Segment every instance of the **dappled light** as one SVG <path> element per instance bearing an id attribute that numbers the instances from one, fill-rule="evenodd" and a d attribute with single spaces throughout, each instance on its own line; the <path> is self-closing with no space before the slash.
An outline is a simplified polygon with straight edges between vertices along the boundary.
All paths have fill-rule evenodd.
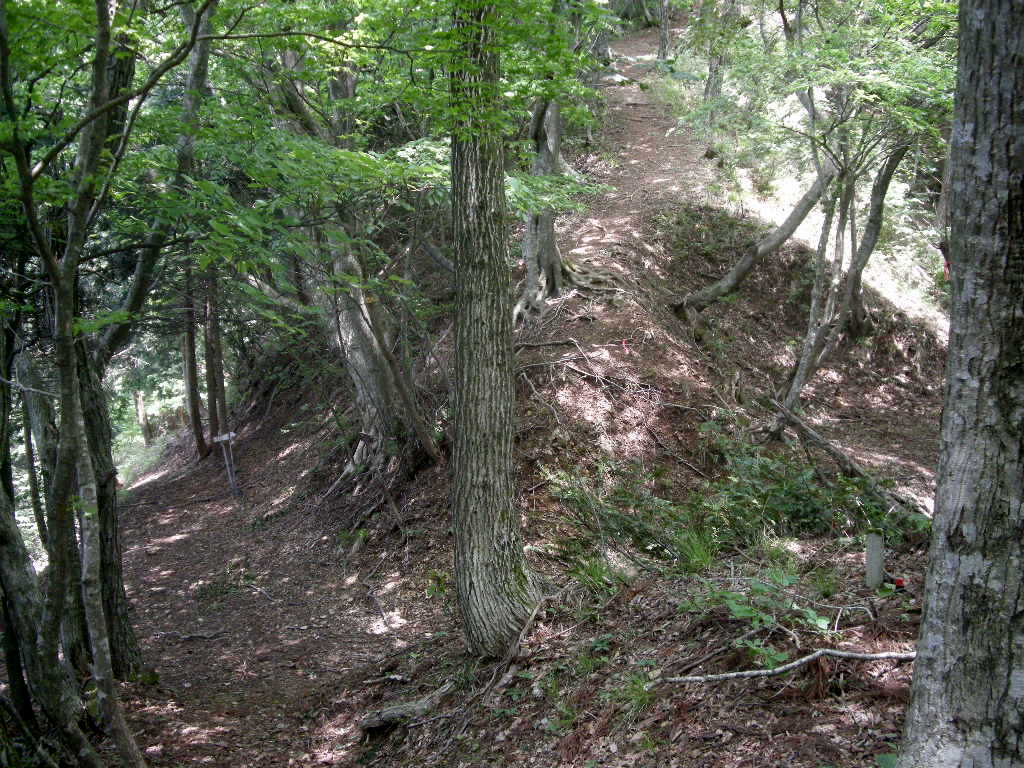
<path id="1" fill-rule="evenodd" d="M 935 499 L 950 296 L 939 244 L 944 126 L 956 34 L 950 8 L 917 13 L 884 3 L 858 26 L 822 5 L 807 45 L 850 58 L 849 71 L 805 69 L 818 53 L 793 58 L 789 8 L 582 3 L 572 28 L 550 3 L 510 20 L 504 5 L 407 6 L 398 14 L 370 3 L 350 20 L 329 4 L 272 2 L 247 8 L 142 8 L 90 40 L 91 16 L 69 31 L 41 8 L 39 25 L 15 8 L 12 28 L 46 55 L 17 54 L 12 100 L 26 102 L 0 162 L 22 211 L 0 246 L 18 258 L 0 266 L 21 288 L 0 300 L 0 316 L 19 362 L 0 378 L 14 496 L 0 540 L 3 585 L 34 592 L 16 617 L 47 615 L 62 594 L 19 577 L 21 536 L 69 567 L 71 593 L 111 636 L 79 646 L 58 620 L 21 634 L 71 673 L 64 685 L 106 730 L 82 737 L 101 763 L 137 748 L 151 767 L 314 768 L 321 766 L 847 768 L 892 766 L 908 705 Z M 902 57 L 929 35 L 927 65 L 864 75 L 867 43 Z M 907 154 L 874 235 L 869 231 L 878 168 Z M 85 135 L 75 126 L 95 84 L 115 98 Z M 875 250 L 860 284 L 849 278 L 855 246 L 869 240 Z M 39 744 L 76 745 L 73 716 Z M 76 441 L 84 458 L 64 475 L 52 471 Z M 0 756 L 19 731 L 0 707 Z M 625 25 L 609 46 L 609 13 Z M 153 76 L 170 50 L 183 59 Z M 797 212 L 800 224 L 771 241 Z"/>

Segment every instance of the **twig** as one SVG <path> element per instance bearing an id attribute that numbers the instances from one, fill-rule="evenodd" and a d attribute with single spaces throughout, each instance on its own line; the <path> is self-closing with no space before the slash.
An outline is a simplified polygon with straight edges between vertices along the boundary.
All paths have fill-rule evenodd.
<path id="1" fill-rule="evenodd" d="M 764 627 L 758 627 L 745 633 L 739 637 L 715 648 L 696 659 L 685 664 L 678 670 L 681 674 L 695 668 L 726 651 L 730 648 L 754 635 L 763 631 Z"/>
<path id="2" fill-rule="evenodd" d="M 200 640 L 211 640 L 216 638 L 221 635 L 225 634 L 225 630 L 218 630 L 218 631 L 206 634 L 201 633 L 189 634 L 184 634 L 174 631 L 160 632 L 154 633 L 154 637 L 175 637 L 181 641 Z"/>
<path id="3" fill-rule="evenodd" d="M 857 660 L 883 660 L 890 659 L 900 661 L 910 661 L 916 659 L 916 652 L 900 652 L 864 653 L 825 648 L 818 650 L 808 655 L 789 663 L 772 669 L 752 670 L 696 676 L 685 676 L 665 678 L 651 682 L 648 687 L 665 683 L 707 683 L 735 679 L 766 677 L 781 675 L 796 669 L 824 656 Z"/>
<path id="4" fill-rule="evenodd" d="M 542 347 L 567 345 L 577 343 L 572 339 L 567 339 L 565 340 L 558 340 L 543 342 L 519 342 L 515 343 L 513 348 L 515 352 L 526 348 L 538 348 Z"/>
<path id="5" fill-rule="evenodd" d="M 785 421 L 794 427 L 801 439 L 814 443 L 829 455 L 839 466 L 844 475 L 862 478 L 865 481 L 870 492 L 892 508 L 901 508 L 910 513 L 920 513 L 921 511 L 915 503 L 879 486 L 873 477 L 856 462 L 810 427 L 807 423 L 779 402 L 772 399 L 771 403 Z"/>
<path id="6" fill-rule="evenodd" d="M 455 712 L 447 712 L 445 713 L 439 714 L 429 718 L 412 721 L 406 724 L 406 728 L 411 728 L 418 727 L 425 724 L 454 716 Z"/>
<path id="7" fill-rule="evenodd" d="M 561 358 L 554 360 L 547 360 L 533 363 L 529 363 L 517 366 L 517 372 L 520 372 L 528 368 L 547 366 L 553 366 L 557 364 L 571 361 L 581 359 L 581 355 L 575 355 L 565 358 Z"/>
<path id="8" fill-rule="evenodd" d="M 253 590 L 261 594 L 265 597 L 271 602 L 276 602 L 276 600 L 263 588 L 253 584 L 249 584 L 248 587 Z"/>
<path id="9" fill-rule="evenodd" d="M 680 457 L 676 456 L 676 460 L 680 463 L 687 467 L 697 474 L 705 478 L 706 479 L 710 479 L 709 476 L 697 467 L 688 461 Z"/>
<path id="10" fill-rule="evenodd" d="M 0 377 L 0 381 L 23 391 L 36 393 L 54 399 L 59 399 L 59 395 L 24 385 L 19 382 Z"/>
<path id="11" fill-rule="evenodd" d="M 556 423 L 560 428 L 561 422 L 557 413 L 554 407 L 542 397 L 532 382 L 532 380 L 527 376 L 525 372 L 521 372 L 520 374 L 527 382 L 536 398 L 550 410 L 554 418 Z"/>

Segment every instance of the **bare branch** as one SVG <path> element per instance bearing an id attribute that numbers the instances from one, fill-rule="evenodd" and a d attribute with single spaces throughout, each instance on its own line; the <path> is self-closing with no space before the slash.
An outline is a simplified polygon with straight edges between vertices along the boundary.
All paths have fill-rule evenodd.
<path id="1" fill-rule="evenodd" d="M 753 670 L 694 676 L 669 677 L 653 681 L 648 684 L 648 688 L 667 683 L 705 683 L 729 680 L 777 676 L 788 673 L 817 659 L 825 656 L 863 661 L 882 660 L 913 661 L 916 657 L 916 652 L 898 652 L 864 653 L 824 648 L 787 664 L 770 669 Z"/>
<path id="2" fill-rule="evenodd" d="M 132 91 L 127 91 L 93 109 L 68 130 L 63 136 L 32 169 L 31 178 L 34 182 L 55 158 L 70 145 L 84 128 L 117 106 L 138 97 L 145 98 L 166 73 L 183 62 L 197 41 L 201 17 L 214 0 L 204 0 L 198 11 L 188 39 L 180 44 L 164 61 L 155 68 L 143 85 Z"/>

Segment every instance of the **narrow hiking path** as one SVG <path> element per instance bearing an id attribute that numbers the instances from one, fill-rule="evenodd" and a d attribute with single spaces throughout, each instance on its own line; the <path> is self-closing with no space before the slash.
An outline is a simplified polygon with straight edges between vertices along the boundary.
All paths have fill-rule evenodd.
<path id="1" fill-rule="evenodd" d="M 651 98 L 644 82 L 656 65 L 657 32 L 648 30 L 619 39 L 611 46 L 616 67 L 598 82 L 605 102 L 604 124 L 600 132 L 599 146 L 606 149 L 587 169 L 593 180 L 611 187 L 610 191 L 596 200 L 584 215 L 566 217 L 560 224 L 562 253 L 573 259 L 591 261 L 601 268 L 619 275 L 632 266 L 639 274 L 660 266 L 652 256 L 656 252 L 651 240 L 650 223 L 653 216 L 667 211 L 689 196 L 699 196 L 715 175 L 712 163 L 702 157 L 706 148 L 694 140 L 689 129 L 673 132 L 678 126 L 668 109 Z"/>
<path id="2" fill-rule="evenodd" d="M 702 694 L 667 690 L 645 715 L 621 716 L 619 661 L 549 689 L 506 681 L 508 692 L 473 712 L 458 708 L 486 685 L 491 668 L 464 657 L 450 584 L 451 553 L 445 467 L 422 471 L 388 509 L 354 533 L 352 511 L 343 498 L 319 502 L 312 490 L 325 484 L 310 471 L 331 447 L 331 436 L 313 416 L 333 393 L 283 392 L 271 414 L 240 427 L 236 455 L 244 503 L 229 494 L 219 454 L 192 464 L 182 437 L 172 460 L 136 485 L 123 509 L 126 580 L 146 660 L 160 674 L 157 684 L 128 686 L 133 721 L 152 766 L 213 765 L 227 768 L 344 765 L 556 766 L 705 766 L 818 765 L 858 766 L 898 734 L 908 670 L 858 668 L 845 684 L 878 709 L 870 712 L 832 692 L 775 694 L 763 686 L 722 688 Z M 649 29 L 614 42 L 616 75 L 600 84 L 607 108 L 595 151 L 579 159 L 587 176 L 610 187 L 584 212 L 558 220 L 562 253 L 616 276 L 621 292 L 575 293 L 554 302 L 539 324 L 520 330 L 520 340 L 566 341 L 566 348 L 545 346 L 520 353 L 517 463 L 527 542 L 539 552 L 563 529 L 564 508 L 546 490 L 545 466 L 585 474 L 602 461 L 665 469 L 664 490 L 680 500 L 720 470 L 701 442 L 700 424 L 720 413 L 748 408 L 787 367 L 788 341 L 801 332 L 802 308 L 790 298 L 803 258 L 797 245 L 753 276 L 735 300 L 713 310 L 714 342 L 697 346 L 667 308 L 667 297 L 717 278 L 734 256 L 729 250 L 709 255 L 677 237 L 677 214 L 684 209 L 706 230 L 721 222 L 715 207 L 716 170 L 692 136 L 639 84 L 654 66 L 657 32 Z M 809 386 L 806 413 L 830 438 L 922 499 L 929 494 L 939 407 L 937 352 L 897 322 L 873 341 L 890 352 L 857 350 Z M 586 651 L 666 669 L 713 647 L 731 647 L 736 629 L 727 617 L 689 618 L 678 611 L 680 584 L 645 577 L 588 614 L 583 598 L 540 615 L 517 674 L 535 681 L 558 679 Z M 368 709 L 425 694 L 447 678 L 461 680 L 470 694 L 391 742 L 365 744 L 356 722 Z M 906 647 L 914 625 L 886 611 L 857 636 L 870 651 Z M 856 582 L 857 555 L 811 542 L 808 556 Z M 812 748 L 793 740 L 817 716 Z M 921 568 L 920 558 L 901 562 L 910 575 Z M 561 704 L 580 714 L 570 722 Z M 439 360 L 452 352 L 440 342 Z"/>

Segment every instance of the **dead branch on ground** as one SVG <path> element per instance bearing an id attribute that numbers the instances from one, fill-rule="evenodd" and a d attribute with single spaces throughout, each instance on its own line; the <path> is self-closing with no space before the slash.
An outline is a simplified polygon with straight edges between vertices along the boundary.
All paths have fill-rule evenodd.
<path id="1" fill-rule="evenodd" d="M 770 669 L 751 670 L 695 676 L 670 677 L 653 681 L 648 684 L 649 688 L 659 684 L 674 683 L 706 683 L 737 679 L 768 677 L 785 674 L 825 656 L 856 660 L 884 660 L 911 661 L 916 658 L 916 652 L 898 652 L 864 653 L 823 648 L 787 664 Z"/>

